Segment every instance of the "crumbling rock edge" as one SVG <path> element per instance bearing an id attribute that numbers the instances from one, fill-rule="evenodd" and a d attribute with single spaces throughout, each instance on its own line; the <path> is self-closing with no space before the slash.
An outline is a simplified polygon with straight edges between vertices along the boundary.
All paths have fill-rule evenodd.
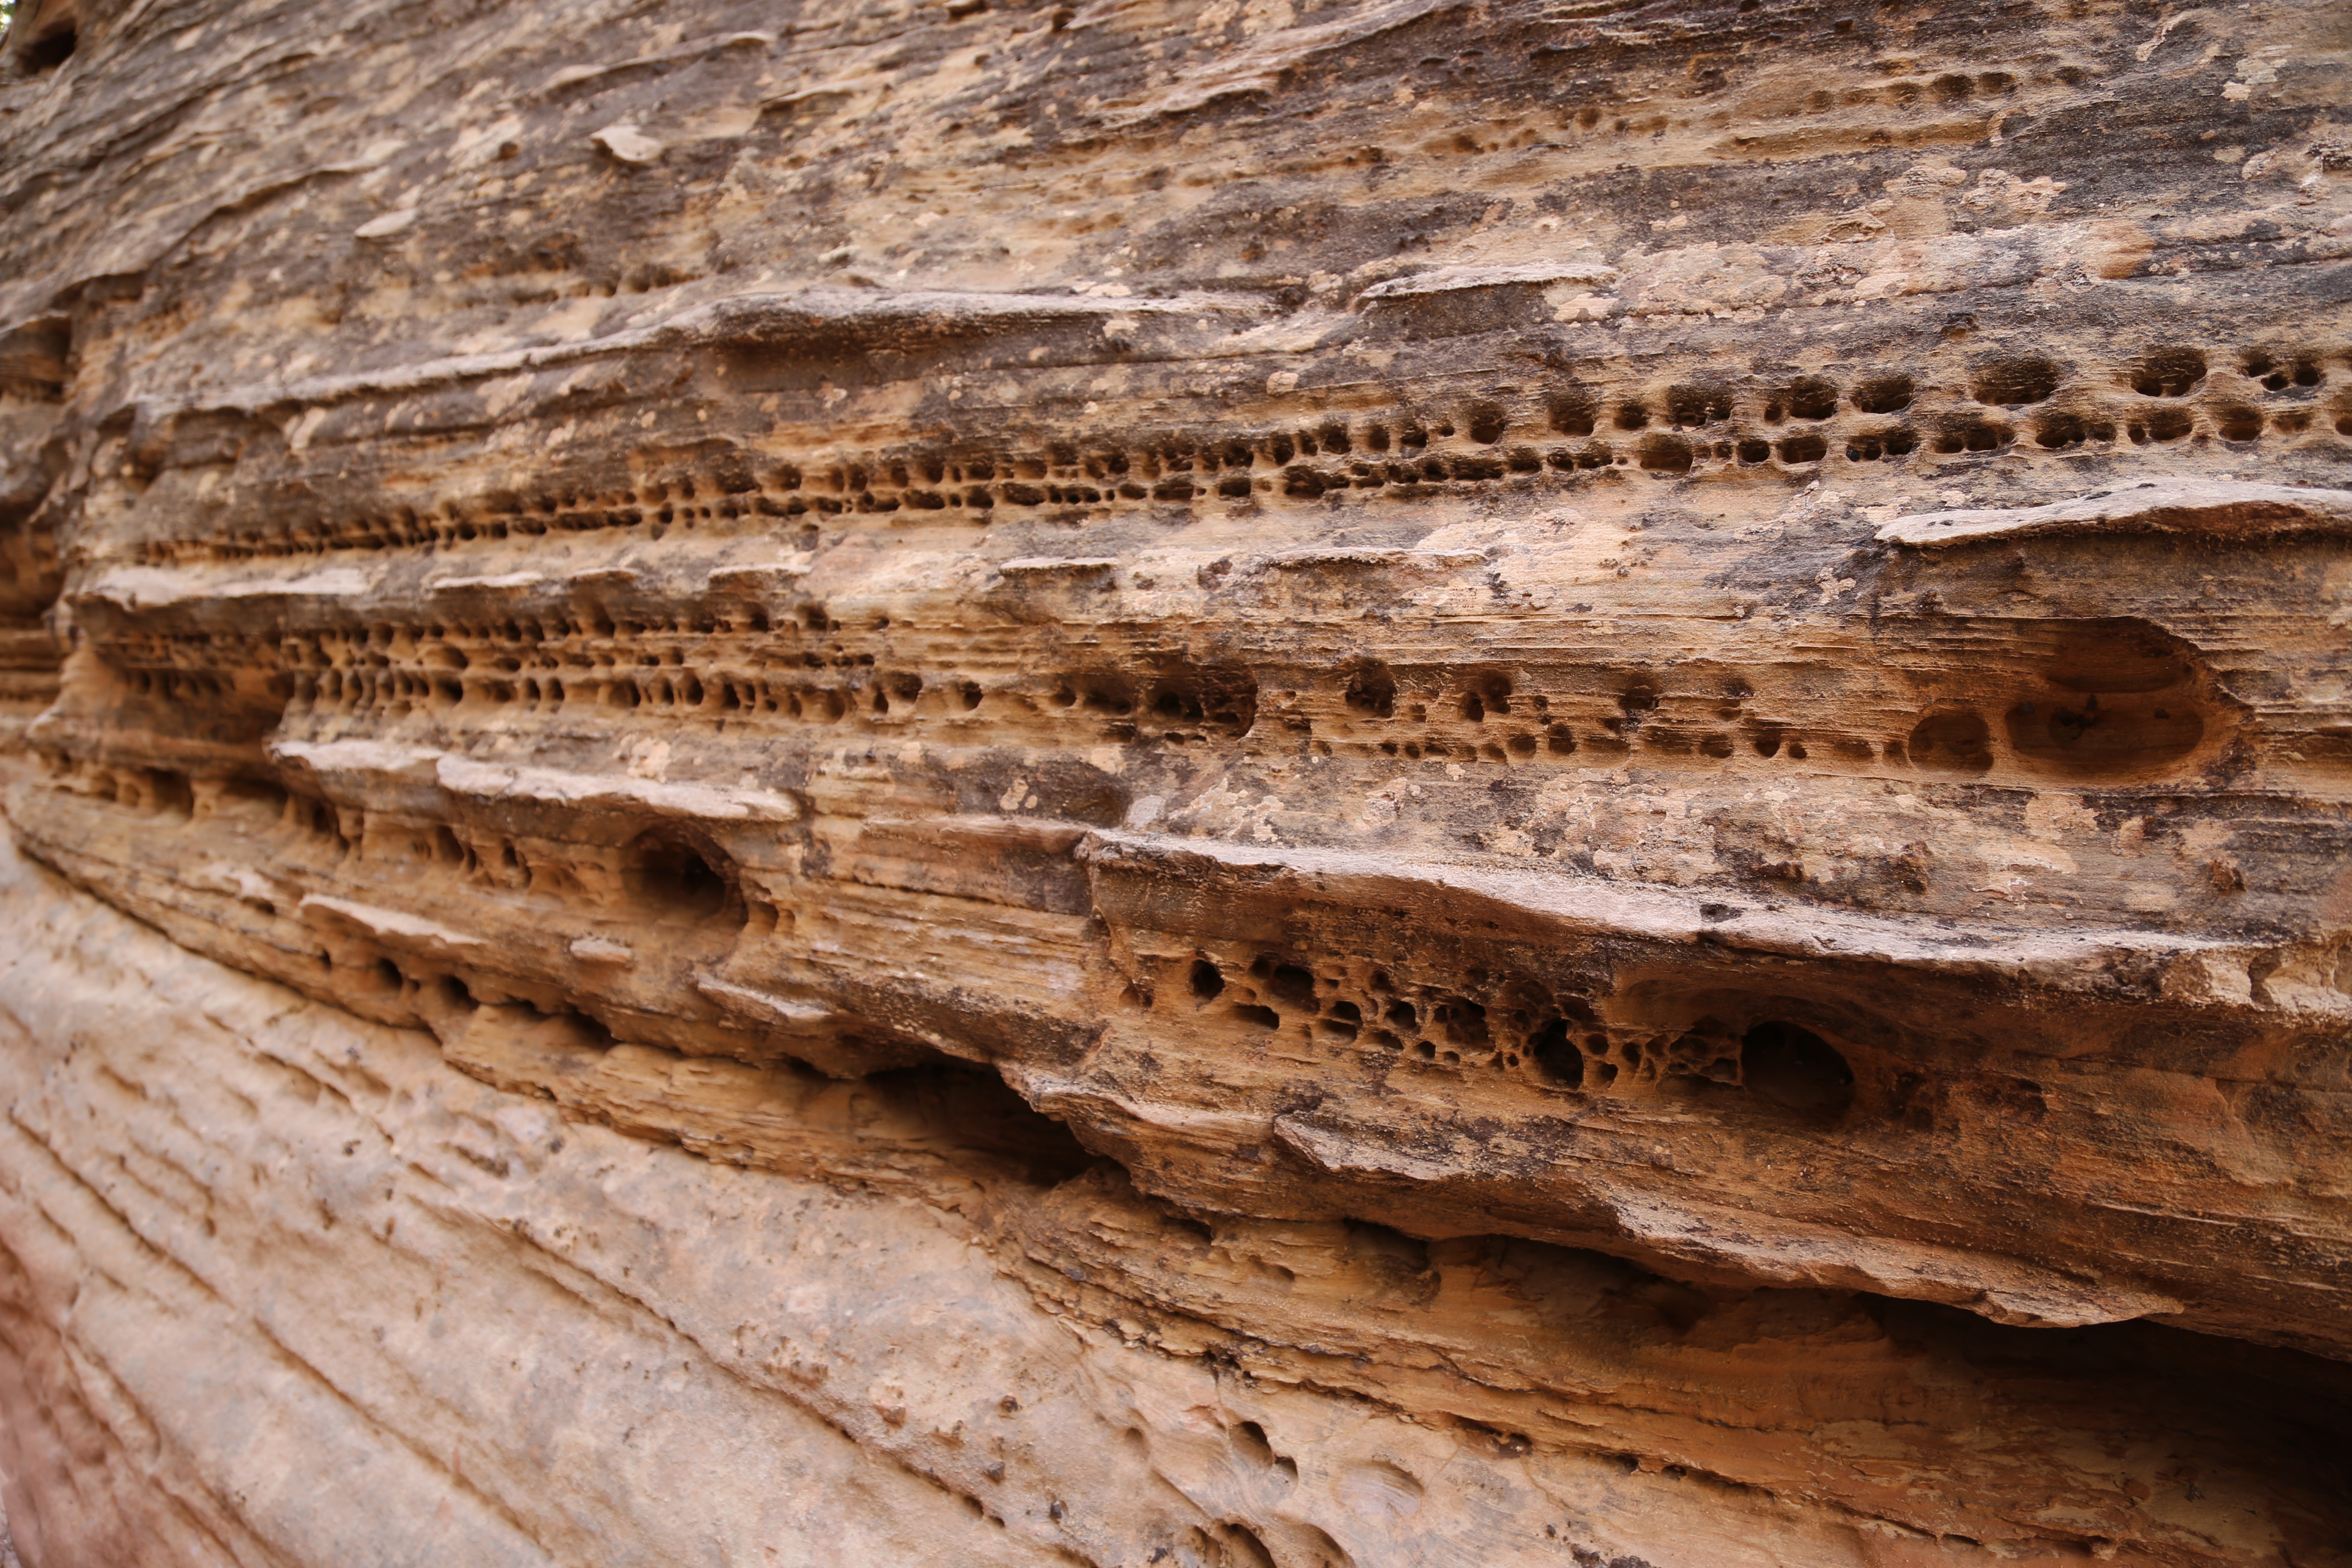
<path id="1" fill-rule="evenodd" d="M 1968 510 L 1899 518 L 1880 527 L 1875 536 L 1880 542 L 1936 550 L 1985 540 L 2079 533 L 2183 533 L 2219 540 L 2300 531 L 2341 531 L 2352 525 L 2352 491 L 2287 487 L 2222 480 L 2147 481 L 2037 507 L 2003 510 Z"/>

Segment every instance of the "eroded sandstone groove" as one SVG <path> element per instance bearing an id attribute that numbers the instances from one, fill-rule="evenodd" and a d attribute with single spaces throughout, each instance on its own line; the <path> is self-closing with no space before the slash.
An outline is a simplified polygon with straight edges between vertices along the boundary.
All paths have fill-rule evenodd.
<path id="1" fill-rule="evenodd" d="M 1906 1563 L 1964 1560 L 2313 1564 L 2352 1552 L 2352 166 L 2343 19 L 2330 7 L 1354 5 L 257 5 L 47 0 L 8 33 L 0 329 L 0 737 L 10 770 L 0 1184 L 9 1520 L 30 1563 L 818 1562 Z"/>

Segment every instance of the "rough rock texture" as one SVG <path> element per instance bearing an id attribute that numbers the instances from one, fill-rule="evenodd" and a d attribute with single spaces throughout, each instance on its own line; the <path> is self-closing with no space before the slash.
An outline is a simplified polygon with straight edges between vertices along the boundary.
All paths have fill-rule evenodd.
<path id="1" fill-rule="evenodd" d="M 1945 1563 L 1965 1560 L 2323 1564 L 2352 1550 L 2352 27 L 2340 5 L 1246 3 L 653 5 L 29 0 L 0 51 L 0 742 L 13 746 L 0 995 L 0 1388 L 7 1514 L 30 1564 L 155 1563 Z"/>

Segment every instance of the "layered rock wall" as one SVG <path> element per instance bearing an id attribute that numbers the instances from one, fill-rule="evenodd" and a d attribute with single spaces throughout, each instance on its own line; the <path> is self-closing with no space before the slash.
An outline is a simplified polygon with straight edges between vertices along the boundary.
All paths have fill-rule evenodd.
<path id="1" fill-rule="evenodd" d="M 2341 1363 L 2352 1356 L 2351 784 L 2352 142 L 2336 8 L 1338 5 L 268 6 L 51 2 L 11 29 L 0 350 L 0 713 L 12 726 L 4 1209 L 12 1521 L 31 1562 L 808 1561 L 1924 1563 L 1962 1558 L 2317 1564 L 2352 1552 Z"/>

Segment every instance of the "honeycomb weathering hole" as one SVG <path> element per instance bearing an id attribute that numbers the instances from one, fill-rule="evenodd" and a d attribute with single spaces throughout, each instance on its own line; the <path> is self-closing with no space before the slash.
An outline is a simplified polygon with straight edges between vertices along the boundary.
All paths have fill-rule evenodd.
<path id="1" fill-rule="evenodd" d="M 2063 376 L 2063 368 L 2051 360 L 2035 355 L 1990 361 L 1977 368 L 1970 389 L 1979 404 L 2005 406 L 2016 406 L 2043 402 L 2053 395 Z"/>
<path id="2" fill-rule="evenodd" d="M 2182 439 L 2191 434 L 2195 423 L 2189 409 L 2177 407 L 2159 407 L 2151 411 L 2144 421 L 2135 421 L 2127 427 L 2130 439 L 2136 444 L 2145 444 L 2148 441 L 2168 442 Z"/>
<path id="3" fill-rule="evenodd" d="M 1385 664 L 1372 659 L 1358 663 L 1350 671 L 1344 700 L 1349 710 L 1370 717 L 1389 718 L 1393 716 L 1397 688 L 1394 676 Z"/>
<path id="4" fill-rule="evenodd" d="M 1906 752 L 1917 765 L 1939 771 L 1976 773 L 1987 772 L 1991 764 L 1989 727 L 1981 717 L 1969 710 L 1931 712 L 1916 724 L 1906 741 Z"/>
<path id="5" fill-rule="evenodd" d="M 2021 755 L 2072 772 L 2089 773 L 2126 773 L 2179 761 L 2193 752 L 2204 736 L 2202 717 L 2183 700 L 2166 701 L 2143 696 L 2104 699 L 2095 692 L 2076 701 L 2044 700 L 2019 702 L 2005 717 L 2011 742 Z"/>
<path id="6" fill-rule="evenodd" d="M 1102 683 L 1113 705 L 1097 710 L 1124 714 L 1141 710 L 1144 726 L 1154 733 L 1194 733 L 1233 740 L 1246 734 L 1255 722 L 1258 690 L 1255 677 L 1243 668 L 1224 666 L 1199 667 L 1180 663 L 1163 668 L 1151 678 L 1139 701 L 1130 686 L 1121 680 Z M 1126 705 L 1118 707 L 1118 699 L 1124 697 Z"/>
<path id="7" fill-rule="evenodd" d="M 2256 440 L 2262 435 L 2265 417 L 2260 410 L 2241 405 L 2232 405 L 2215 411 L 2213 417 L 2218 433 L 2226 441 L 2242 442 Z"/>
<path id="8" fill-rule="evenodd" d="M 2266 391 L 2280 392 L 2294 387 L 2308 388 L 2322 384 L 2326 377 L 2324 369 L 2308 355 L 2290 353 L 2274 354 L 2270 350 L 2255 349 L 2247 352 L 2241 363 L 2242 373 L 2249 379 L 2258 381 Z"/>
<path id="9" fill-rule="evenodd" d="M 2143 357 L 2133 373 L 2132 388 L 2144 396 L 2178 397 L 2188 395 L 2205 376 L 2209 366 L 2202 353 L 2188 346 L 2157 349 Z"/>
<path id="10" fill-rule="evenodd" d="M 1585 1058 L 1576 1039 L 1570 1035 L 1567 1020 L 1555 1017 L 1543 1024 L 1529 1038 L 1528 1051 L 1543 1079 L 1556 1087 L 1571 1089 L 1582 1088 L 1585 1071 Z"/>
<path id="11" fill-rule="evenodd" d="M 1728 420 L 1731 416 L 1734 400 L 1732 391 L 1727 385 L 1716 383 L 1703 383 L 1693 384 L 1679 384 L 1669 388 L 1666 394 L 1668 417 L 1675 426 L 1695 428 Z"/>
<path id="12" fill-rule="evenodd" d="M 1508 675 L 1501 671 L 1488 669 L 1469 671 L 1465 679 L 1465 690 L 1461 702 L 1462 716 L 1472 722 L 1482 722 L 1488 717 L 1510 713 L 1514 683 Z"/>
<path id="13" fill-rule="evenodd" d="M 1592 420 L 1601 411 L 1592 400 L 1592 395 L 1580 388 L 1554 394 L 1549 412 L 1553 429 L 1564 435 L 1592 435 Z"/>
<path id="14" fill-rule="evenodd" d="M 735 900 L 733 881 L 715 866 L 710 857 L 696 847 L 655 834 L 641 837 L 629 847 L 623 882 L 634 898 L 663 918 L 703 922 L 722 915 Z"/>
<path id="15" fill-rule="evenodd" d="M 1837 407 L 1839 390 L 1834 384 L 1821 378 L 1811 377 L 1799 380 L 1790 387 L 1788 395 L 1788 410 L 1792 416 L 1808 420 L 1824 420 L 1833 416 Z"/>
<path id="16" fill-rule="evenodd" d="M 1750 1027 L 1741 1040 L 1741 1075 L 1746 1087 L 1758 1097 L 1782 1108 L 1811 1115 L 1832 1116 L 1843 1113 L 1852 1104 L 1855 1091 L 1854 1075 L 1843 1055 L 1819 1035 L 1796 1025 L 1769 1020 Z"/>
<path id="17" fill-rule="evenodd" d="M 1273 999 L 1295 1010 L 1313 1011 L 1316 1001 L 1316 985 L 1314 974 L 1303 966 L 1278 961 L 1269 956 L 1262 956 L 1252 965 L 1251 975 Z"/>
<path id="18" fill-rule="evenodd" d="M 2136 773 L 2176 763 L 2196 751 L 2206 735 L 2207 724 L 2194 650 L 2158 627 L 2137 622 L 2099 622 L 2071 628 L 2043 665 L 2042 689 L 2021 696 L 2003 718 L 2010 745 L 2024 760 L 2065 773 L 2102 775 Z"/>
<path id="19" fill-rule="evenodd" d="M 2008 427 L 1973 417 L 1946 421 L 1935 443 L 1936 451 L 1948 455 L 1964 452 L 1989 452 L 1996 450 L 2010 441 L 2014 434 Z"/>
<path id="20" fill-rule="evenodd" d="M 1863 383 L 1854 391 L 1853 401 L 1858 409 L 1869 414 L 1890 414 L 1908 406 L 1916 394 L 1915 384 L 1909 375 L 1895 374 L 1875 378 Z"/>
<path id="21" fill-rule="evenodd" d="M 1640 449 L 1638 461 L 1641 468 L 1648 471 L 1677 474 L 1688 472 L 1693 465 L 1693 453 L 1688 442 L 1668 436 L 1653 436 L 1644 440 Z"/>
<path id="22" fill-rule="evenodd" d="M 2087 441 L 2112 441 L 2115 432 L 2112 423 L 2087 420 L 2069 413 L 2053 413 L 2040 419 L 2035 426 L 2035 437 L 2038 444 L 2046 449 L 2061 449 L 2081 445 Z"/>

